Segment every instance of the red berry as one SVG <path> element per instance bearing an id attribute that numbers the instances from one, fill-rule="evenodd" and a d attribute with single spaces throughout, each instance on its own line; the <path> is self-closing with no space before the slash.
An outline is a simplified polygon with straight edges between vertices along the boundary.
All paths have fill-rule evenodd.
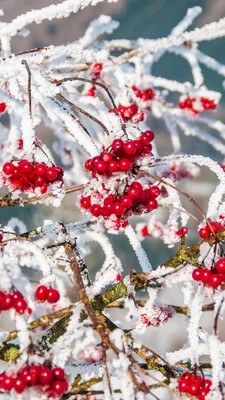
<path id="1" fill-rule="evenodd" d="M 90 87 L 92 88 L 89 88 L 87 92 L 87 96 L 94 97 L 95 97 L 96 93 L 96 88 L 94 87 Z"/>
<path id="2" fill-rule="evenodd" d="M 22 298 L 14 302 L 14 307 L 17 313 L 18 312 L 20 314 L 24 314 L 25 310 L 26 312 L 27 306 L 27 302 Z"/>
<path id="3" fill-rule="evenodd" d="M 101 72 L 103 68 L 103 64 L 101 63 L 95 63 L 92 67 L 92 69 L 95 74 L 99 74 Z"/>
<path id="4" fill-rule="evenodd" d="M 14 305 L 14 300 L 12 295 L 10 294 L 6 294 L 3 298 L 2 305 L 4 310 L 7 310 L 13 307 Z"/>
<path id="5" fill-rule="evenodd" d="M 52 387 L 53 395 L 57 396 L 58 397 L 60 396 L 67 391 L 69 386 L 67 381 L 65 380 L 60 380 L 62 381 L 57 381 L 53 383 Z"/>
<path id="6" fill-rule="evenodd" d="M 84 166 L 87 171 L 93 171 L 92 160 L 93 159 L 89 159 L 85 161 Z"/>
<path id="7" fill-rule="evenodd" d="M 25 389 L 26 388 L 26 384 L 24 378 L 22 377 L 17 377 L 15 380 L 14 385 L 14 389 L 18 394 L 22 393 Z"/>
<path id="8" fill-rule="evenodd" d="M 12 175 L 14 171 L 15 168 L 13 164 L 14 163 L 8 162 L 4 164 L 3 167 L 3 172 L 7 175 Z"/>
<path id="9" fill-rule="evenodd" d="M 207 238 L 211 233 L 211 232 L 208 228 L 207 226 L 200 228 L 198 234 L 199 232 L 199 236 L 202 238 Z"/>
<path id="10" fill-rule="evenodd" d="M 216 289 L 221 285 L 222 281 L 221 277 L 219 275 L 212 273 L 210 277 L 209 284 L 209 285 L 215 289 Z"/>
<path id="11" fill-rule="evenodd" d="M 141 99 L 145 102 L 149 100 L 149 97 L 147 93 L 143 93 L 141 97 Z"/>
<path id="12" fill-rule="evenodd" d="M 25 161 L 19 164 L 19 166 L 21 173 L 25 174 L 26 175 L 30 174 L 31 172 L 32 174 L 33 168 L 32 164 L 28 161 L 25 160 Z"/>
<path id="13" fill-rule="evenodd" d="M 141 235 L 144 237 L 146 237 L 150 235 L 150 233 L 149 233 L 147 225 L 145 226 L 141 229 Z"/>
<path id="14" fill-rule="evenodd" d="M 98 217 L 101 215 L 101 209 L 100 205 L 96 204 L 94 204 L 90 207 L 90 211 L 93 216 Z"/>
<path id="15" fill-rule="evenodd" d="M 88 197 L 81 197 L 80 202 L 81 207 L 85 209 L 89 209 L 91 205 L 91 196 L 86 196 Z"/>
<path id="16" fill-rule="evenodd" d="M 112 160 L 112 161 L 108 163 L 108 172 L 112 172 L 110 173 L 117 172 L 119 169 L 119 165 L 117 161 Z"/>
<path id="17" fill-rule="evenodd" d="M 196 281 L 201 281 L 202 279 L 202 270 L 198 268 L 196 269 L 194 269 L 192 273 L 192 278 Z"/>
<path id="18" fill-rule="evenodd" d="M 8 392 L 13 388 L 14 384 L 14 379 L 12 377 L 5 375 L 2 381 L 2 386 L 5 391 Z"/>
<path id="19" fill-rule="evenodd" d="M 203 379 L 202 377 L 197 375 L 198 376 L 194 375 L 193 375 L 191 379 L 191 382 L 196 384 L 200 386 L 201 386 Z"/>
<path id="20" fill-rule="evenodd" d="M 136 147 L 133 141 L 129 141 L 125 143 L 124 146 L 124 152 L 128 155 L 132 155 L 136 153 Z"/>
<path id="21" fill-rule="evenodd" d="M 209 389 L 201 388 L 198 395 L 198 400 L 205 400 L 206 395 L 209 393 Z"/>
<path id="22" fill-rule="evenodd" d="M 157 186 L 151 186 L 149 190 L 149 193 L 150 197 L 155 198 L 157 198 L 160 194 L 161 192 L 159 187 Z"/>
<path id="23" fill-rule="evenodd" d="M 112 145 L 112 149 L 115 154 L 121 154 L 123 151 L 124 147 L 124 143 L 122 139 L 115 139 L 114 141 L 113 139 Z"/>
<path id="24" fill-rule="evenodd" d="M 35 186 L 39 187 L 43 187 L 41 186 L 45 185 L 46 181 L 43 177 L 39 176 L 35 176 L 37 177 L 34 179 L 34 182 Z"/>
<path id="25" fill-rule="evenodd" d="M 149 146 L 152 140 L 151 137 L 150 137 L 144 133 L 142 133 L 140 137 L 140 139 L 143 145 L 145 146 Z"/>
<path id="26" fill-rule="evenodd" d="M 189 386 L 188 381 L 183 380 L 181 379 L 178 383 L 178 388 L 180 392 L 186 393 L 188 390 Z"/>
<path id="27" fill-rule="evenodd" d="M 106 199 L 105 197 L 104 204 L 105 206 L 106 204 L 115 202 L 115 200 L 116 200 L 114 195 L 109 195 Z"/>
<path id="28" fill-rule="evenodd" d="M 113 156 L 112 154 L 108 152 L 104 152 L 102 155 L 102 160 L 107 163 L 108 163 L 113 160 Z"/>
<path id="29" fill-rule="evenodd" d="M 28 371 L 27 375 L 24 378 L 24 380 L 27 386 L 32 386 L 36 384 L 37 383 L 37 379 L 36 374 L 32 373 Z"/>
<path id="30" fill-rule="evenodd" d="M 17 165 L 16 167 L 15 165 L 14 170 L 12 177 L 12 180 L 15 180 L 20 179 L 21 175 L 21 171 L 19 167 Z"/>
<path id="31" fill-rule="evenodd" d="M 217 272 L 221 273 L 225 273 L 225 258 L 222 258 L 220 259 L 216 262 L 215 267 L 217 271 Z"/>
<path id="32" fill-rule="evenodd" d="M 210 280 L 212 274 L 210 270 L 209 269 L 205 269 L 201 271 L 201 280 L 204 284 L 208 284 Z"/>
<path id="33" fill-rule="evenodd" d="M 41 286 L 38 286 L 35 292 L 35 299 L 40 302 L 44 302 L 47 298 L 49 289 L 44 285 L 39 285 Z"/>
<path id="34" fill-rule="evenodd" d="M 41 365 L 31 365 L 30 368 L 30 372 L 31 374 L 35 374 L 36 377 L 39 378 L 41 374 L 42 369 Z"/>
<path id="35" fill-rule="evenodd" d="M 0 113 L 3 113 L 6 109 L 6 104 L 7 103 L 3 102 L 1 103 L 0 104 Z"/>
<path id="36" fill-rule="evenodd" d="M 187 227 L 183 227 L 181 230 L 181 235 L 183 236 L 188 234 L 188 228 Z"/>
<path id="37" fill-rule="evenodd" d="M 180 110 L 181 109 L 185 109 L 186 107 L 186 103 L 184 102 L 180 102 L 179 105 Z"/>
<path id="38" fill-rule="evenodd" d="M 100 159 L 101 160 L 99 160 L 95 163 L 95 167 L 96 171 L 100 174 L 104 174 L 107 170 L 107 165 L 105 161 L 104 163 L 104 161 Z"/>
<path id="39" fill-rule="evenodd" d="M 133 182 L 128 190 L 128 195 L 132 200 L 136 200 L 140 197 L 143 187 L 142 189 L 142 185 L 138 182 L 134 182 L 134 184 Z"/>
<path id="40" fill-rule="evenodd" d="M 57 169 L 53 167 L 48 167 L 46 172 L 45 176 L 47 180 L 53 181 L 57 178 L 58 174 Z"/>
<path id="41" fill-rule="evenodd" d="M 25 377 L 30 373 L 28 368 L 26 367 L 25 367 L 21 369 L 19 373 L 19 375 L 23 377 L 24 378 Z"/>
<path id="42" fill-rule="evenodd" d="M 121 199 L 121 204 L 124 208 L 128 208 L 132 206 L 133 202 L 130 196 L 123 196 Z"/>
<path id="43" fill-rule="evenodd" d="M 22 296 L 21 292 L 17 291 L 14 291 L 12 294 L 14 301 L 18 300 L 19 299 L 23 298 L 23 294 Z"/>
<path id="44" fill-rule="evenodd" d="M 52 383 L 53 379 L 53 374 L 51 370 L 48 366 L 43 366 L 41 370 L 41 374 L 40 375 L 39 380 L 42 385 L 44 385 Z"/>
<path id="45" fill-rule="evenodd" d="M 54 303 L 58 302 L 60 298 L 60 294 L 59 294 L 58 290 L 57 290 L 53 288 L 49 289 L 48 292 L 47 298 L 46 300 L 50 303 Z"/>
<path id="46" fill-rule="evenodd" d="M 47 171 L 47 166 L 44 164 L 43 164 L 39 163 L 41 164 L 36 164 L 34 168 L 34 172 L 36 176 L 37 175 L 43 177 L 44 177 Z"/>
<path id="47" fill-rule="evenodd" d="M 143 149 L 143 154 L 148 155 L 150 152 L 151 154 L 152 149 L 152 145 L 150 143 L 148 146 L 144 146 Z"/>
<path id="48" fill-rule="evenodd" d="M 23 184 L 24 185 L 28 187 L 29 187 L 31 182 L 30 181 L 26 175 L 22 175 L 21 177 L 21 181 Z"/>
<path id="49" fill-rule="evenodd" d="M 119 167 L 120 171 L 126 172 L 130 170 L 132 165 L 132 164 L 129 159 L 125 158 L 124 158 L 122 159 L 121 159 L 119 163 Z"/>
<path id="50" fill-rule="evenodd" d="M 188 393 L 192 395 L 197 395 L 199 393 L 200 387 L 197 383 L 190 383 L 188 386 Z"/>
<path id="51" fill-rule="evenodd" d="M 65 375 L 65 373 L 63 369 L 59 367 L 56 367 L 52 369 L 52 371 L 53 375 L 56 380 L 63 380 Z"/>
<path id="52" fill-rule="evenodd" d="M 205 379 L 203 382 L 203 388 L 206 389 L 210 389 L 211 385 L 212 385 L 212 381 L 208 379 Z"/>
<path id="53" fill-rule="evenodd" d="M 128 107 L 127 108 L 126 113 L 128 117 L 129 118 L 130 118 L 136 114 L 138 110 L 138 109 L 137 105 L 133 104 L 132 104 Z"/>
<path id="54" fill-rule="evenodd" d="M 192 374 L 188 372 L 186 373 L 184 373 L 181 378 L 181 380 L 184 380 L 190 382 L 192 377 Z"/>
<path id="55" fill-rule="evenodd" d="M 142 190 L 138 200 L 139 200 L 140 204 L 145 205 L 147 204 L 150 199 L 149 192 L 149 190 L 147 189 L 143 190 Z"/>
<path id="56" fill-rule="evenodd" d="M 154 132 L 150 130 L 147 130 L 142 133 L 143 134 L 152 140 L 149 141 L 153 141 L 155 137 L 155 136 Z"/>
<path id="57" fill-rule="evenodd" d="M 141 140 L 133 140 L 133 144 L 135 145 L 136 149 L 136 153 L 139 154 L 142 152 L 143 146 L 143 142 L 142 144 Z"/>
<path id="58" fill-rule="evenodd" d="M 151 199 L 150 199 L 148 203 L 146 209 L 147 207 L 148 212 L 150 212 L 157 208 L 158 206 L 158 202 L 153 198 Z"/>
<path id="59" fill-rule="evenodd" d="M 121 216 L 123 214 L 124 210 L 124 208 L 121 203 L 117 202 L 115 203 L 113 203 L 113 208 L 112 206 L 113 212 L 113 213 L 117 215 L 117 216 Z"/>

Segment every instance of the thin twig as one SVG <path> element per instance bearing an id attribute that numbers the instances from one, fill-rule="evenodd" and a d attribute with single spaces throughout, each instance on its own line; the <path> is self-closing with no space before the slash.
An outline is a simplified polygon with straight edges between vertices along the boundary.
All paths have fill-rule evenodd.
<path id="1" fill-rule="evenodd" d="M 83 109 L 66 99 L 63 95 L 59 93 L 59 94 L 56 95 L 56 98 L 62 102 L 67 104 L 72 108 L 77 111 L 83 114 L 87 117 L 92 120 L 99 125 L 103 129 L 107 136 L 109 136 L 109 131 L 105 125 L 99 120 L 95 117 Z"/>
<path id="2" fill-rule="evenodd" d="M 30 118 L 32 121 L 32 106 L 31 89 L 31 74 L 30 69 L 26 60 L 22 60 L 22 64 L 24 64 L 27 71 L 28 77 L 28 92 L 29 106 L 29 110 Z"/>

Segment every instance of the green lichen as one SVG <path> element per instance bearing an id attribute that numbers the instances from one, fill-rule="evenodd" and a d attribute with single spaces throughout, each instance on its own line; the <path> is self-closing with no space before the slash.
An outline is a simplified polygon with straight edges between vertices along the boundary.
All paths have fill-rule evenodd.
<path id="1" fill-rule="evenodd" d="M 19 346 L 14 344 L 5 344 L 4 346 L 0 347 L 0 359 L 6 362 L 12 361 L 16 359 L 19 356 L 20 352 Z"/>

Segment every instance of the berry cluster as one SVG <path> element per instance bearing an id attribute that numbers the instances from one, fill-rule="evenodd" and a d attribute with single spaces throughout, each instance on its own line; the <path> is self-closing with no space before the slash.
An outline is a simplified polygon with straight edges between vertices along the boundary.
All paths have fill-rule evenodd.
<path id="1" fill-rule="evenodd" d="M 26 312 L 29 314 L 33 311 L 27 306 L 27 303 L 22 294 L 18 291 L 14 291 L 11 293 L 4 293 L 0 290 L 0 311 L 5 311 L 14 308 L 16 312 L 22 315 Z"/>
<path id="2" fill-rule="evenodd" d="M 201 376 L 192 374 L 188 372 L 183 374 L 179 380 L 178 384 L 178 388 L 180 392 L 185 393 L 196 396 L 199 400 L 205 400 L 206 397 L 210 390 L 212 384 L 211 380 L 202 378 Z"/>
<path id="3" fill-rule="evenodd" d="M 123 196 L 115 197 L 114 195 L 110 195 L 105 198 L 102 207 L 98 204 L 91 204 L 91 196 L 85 197 L 81 197 L 80 204 L 83 208 L 90 211 L 93 216 L 97 217 L 102 216 L 106 219 L 114 214 L 119 218 L 126 219 L 133 214 L 138 215 L 144 212 L 148 212 L 152 211 L 158 207 L 158 204 L 156 199 L 160 194 L 160 189 L 156 186 L 152 186 L 148 189 L 144 189 L 141 183 L 135 181 L 128 187 L 126 192 L 124 192 Z"/>
<path id="4" fill-rule="evenodd" d="M 133 85 L 132 88 L 137 98 L 139 98 L 143 101 L 146 102 L 154 99 L 155 97 L 155 93 L 153 89 L 152 88 L 148 88 L 145 90 L 141 90 L 136 87 L 138 86 Z"/>
<path id="5" fill-rule="evenodd" d="M 152 147 L 151 143 L 154 138 L 154 132 L 147 130 L 141 134 L 139 139 L 125 142 L 121 139 L 115 139 L 112 143 L 111 147 L 113 152 L 104 152 L 100 155 L 86 161 L 84 165 L 86 170 L 90 173 L 91 171 L 94 178 L 98 174 L 102 175 L 105 174 L 111 174 L 119 171 L 122 172 L 128 172 L 133 168 L 133 164 L 140 158 L 145 155 L 151 154 Z"/>
<path id="6" fill-rule="evenodd" d="M 106 188 L 106 184 L 102 183 L 102 190 L 95 190 L 89 195 L 80 197 L 80 206 L 84 209 L 90 211 L 93 216 L 98 217 L 102 216 L 106 219 L 112 218 L 116 218 L 115 222 L 118 226 L 114 229 L 118 229 L 127 225 L 127 218 L 133 214 L 138 215 L 144 212 L 149 212 L 157 208 L 158 204 L 156 199 L 160 194 L 160 189 L 155 185 L 145 187 L 139 182 L 134 180 L 131 174 L 126 176 L 125 183 L 120 185 L 120 188 L 112 194 L 112 190 Z M 105 151 L 100 155 L 86 161 L 84 165 L 86 170 L 92 173 L 92 177 L 98 181 L 100 176 L 106 179 L 111 178 L 115 172 L 119 178 L 119 172 L 125 173 L 132 172 L 136 161 L 148 154 L 151 153 L 152 147 L 151 143 L 154 138 L 154 132 L 150 131 L 145 131 L 140 135 L 139 139 L 125 142 L 121 139 L 115 139 L 112 143 L 107 152 Z M 121 219 L 122 225 L 116 223 Z M 128 182 L 128 178 L 132 178 L 132 182 Z"/>
<path id="7" fill-rule="evenodd" d="M 23 159 L 18 162 L 6 162 L 3 166 L 2 170 L 4 179 L 4 183 L 11 185 L 12 189 L 18 189 L 24 192 L 30 190 L 34 191 L 38 187 L 43 195 L 46 192 L 49 186 L 49 185 L 57 181 L 63 183 L 63 171 L 61 167 L 56 167 L 54 166 L 50 167 L 42 163 L 31 162 L 27 160 Z"/>
<path id="8" fill-rule="evenodd" d="M 60 294 L 59 291 L 53 288 L 48 288 L 44 285 L 39 285 L 41 286 L 38 286 L 35 292 L 35 299 L 40 302 L 44 302 L 46 301 L 50 303 L 56 303 L 58 302 L 60 298 Z"/>
<path id="9" fill-rule="evenodd" d="M 200 110 L 195 108 L 196 106 L 197 99 L 196 98 L 192 98 L 188 96 L 183 101 L 179 102 L 179 108 L 182 109 L 187 109 L 191 111 L 194 115 L 198 115 L 199 111 Z M 206 111 L 214 110 L 217 106 L 214 100 L 211 100 L 207 98 L 203 97 L 201 97 L 199 101 L 199 104 L 202 109 Z"/>
<path id="10" fill-rule="evenodd" d="M 103 68 L 103 64 L 101 63 L 96 63 L 92 65 L 91 72 L 91 78 L 93 81 L 97 81 L 95 80 L 100 79 L 101 72 Z M 88 90 L 86 94 L 87 96 L 94 97 L 96 96 L 96 86 L 92 85 Z"/>
<path id="11" fill-rule="evenodd" d="M 138 123 L 144 121 L 146 116 L 144 112 L 140 110 L 140 109 L 137 104 L 133 103 L 128 106 L 125 106 L 120 104 L 118 107 L 118 111 L 120 114 L 124 122 Z M 113 108 L 108 110 L 110 111 L 108 112 L 116 114 L 116 110 Z"/>
<path id="12" fill-rule="evenodd" d="M 52 368 L 46 365 L 33 365 L 22 368 L 15 378 L 13 375 L 8 375 L 4 373 L 0 374 L 0 389 L 6 391 L 4 392 L 9 392 L 14 389 L 18 394 L 23 393 L 27 388 L 35 386 L 42 390 L 49 397 L 53 397 L 57 398 L 62 396 L 66 392 L 68 391 L 69 385 L 68 381 L 65 378 L 65 373 L 63 369 L 59 367 Z"/>
<path id="13" fill-rule="evenodd" d="M 210 224 L 208 224 L 200 228 L 198 232 L 200 237 L 203 239 L 207 238 L 214 233 L 216 233 L 220 231 L 221 230 L 225 229 L 225 227 L 224 223 L 220 222 L 210 221 Z"/>
<path id="14" fill-rule="evenodd" d="M 192 276 L 194 280 L 199 281 L 215 289 L 217 289 L 221 284 L 225 282 L 225 258 L 222 258 L 217 261 L 215 265 L 215 269 L 213 271 L 208 269 L 202 269 L 198 268 L 193 270 Z"/>

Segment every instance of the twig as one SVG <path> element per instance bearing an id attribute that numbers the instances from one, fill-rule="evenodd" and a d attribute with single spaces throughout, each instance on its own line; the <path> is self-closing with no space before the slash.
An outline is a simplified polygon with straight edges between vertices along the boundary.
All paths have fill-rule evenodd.
<path id="1" fill-rule="evenodd" d="M 32 121 L 32 107 L 31 90 L 31 74 L 28 64 L 26 60 L 22 60 L 22 64 L 24 64 L 27 71 L 28 77 L 28 92 L 29 106 L 29 110 L 30 118 Z"/>
<path id="2" fill-rule="evenodd" d="M 57 94 L 56 97 L 56 98 L 62 102 L 67 104 L 72 108 L 77 111 L 83 114 L 87 117 L 92 120 L 99 125 L 103 129 L 107 136 L 109 136 L 109 132 L 106 126 L 99 120 L 91 114 L 86 111 L 68 100 L 61 94 Z"/>

